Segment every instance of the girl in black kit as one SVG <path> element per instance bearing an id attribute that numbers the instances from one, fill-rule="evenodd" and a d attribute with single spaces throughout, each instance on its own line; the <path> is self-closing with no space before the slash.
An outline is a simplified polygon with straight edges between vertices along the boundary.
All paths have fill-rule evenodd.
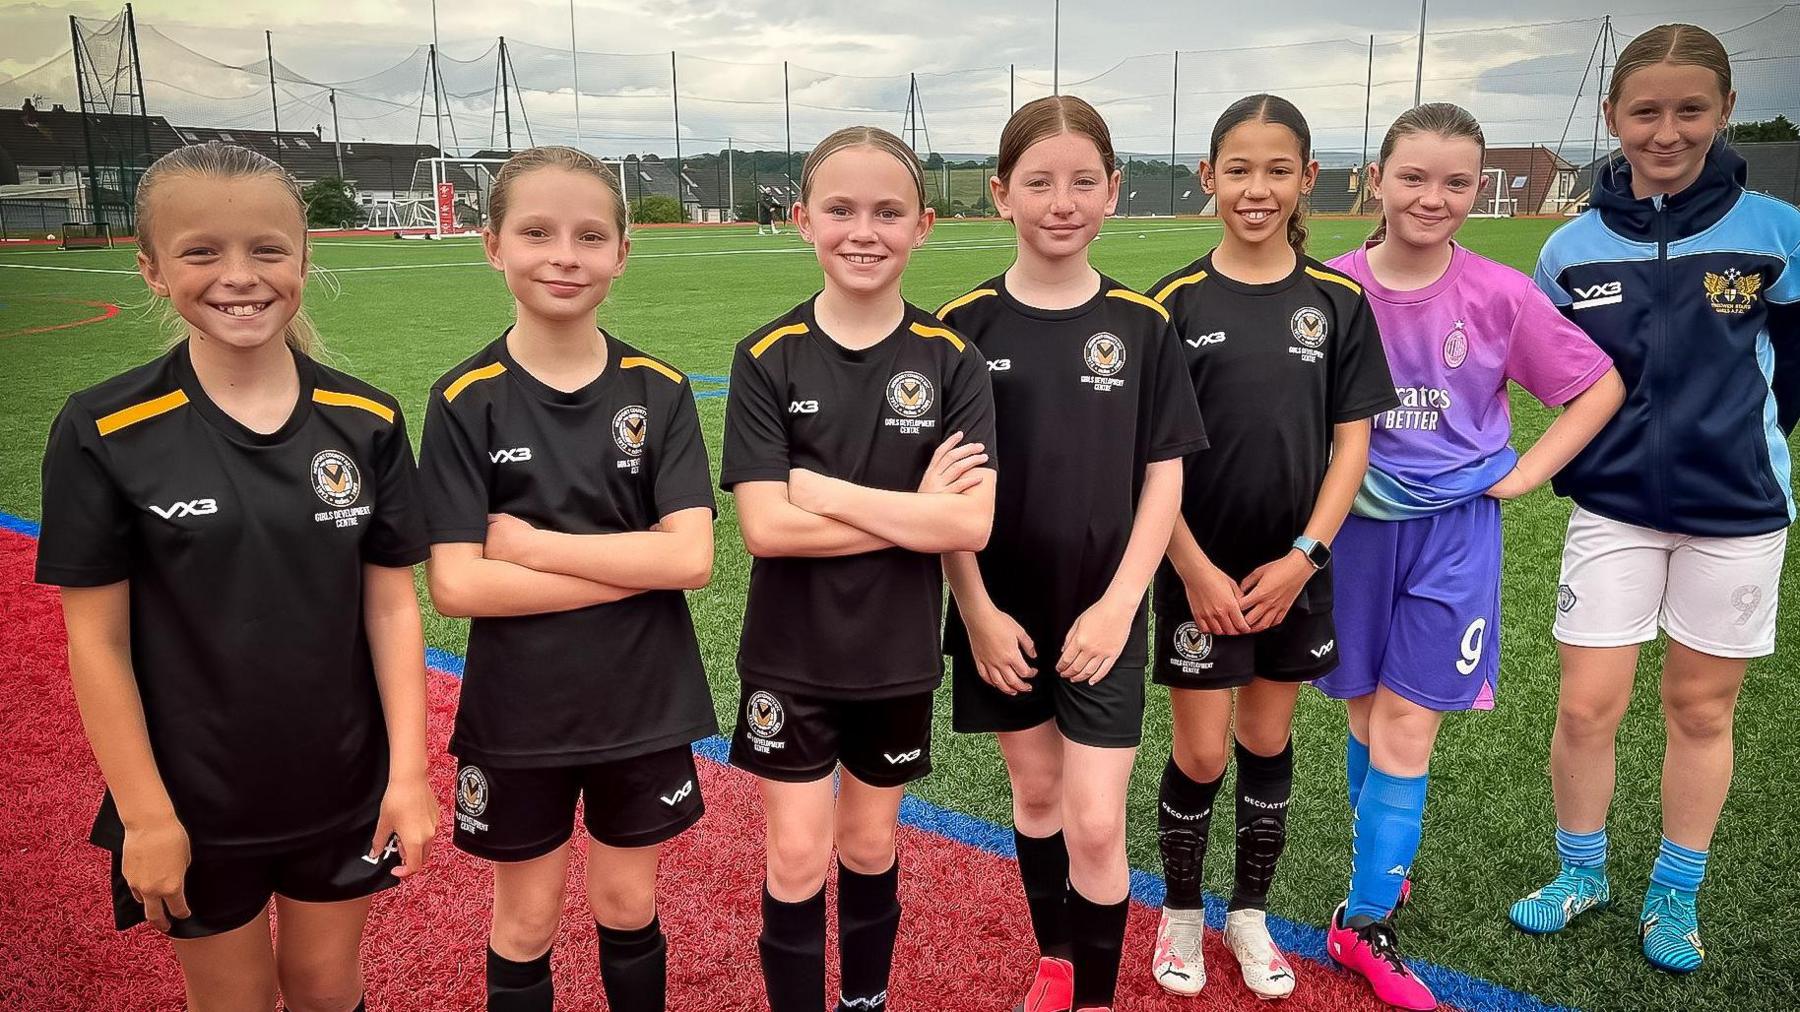
<path id="1" fill-rule="evenodd" d="M 420 461 L 433 547 L 429 572 L 433 602 L 444 614 L 474 617 L 461 701 L 450 749 L 458 758 L 454 843 L 494 864 L 494 911 L 487 962 L 489 1009 L 523 1012 L 552 1009 L 550 950 L 562 912 L 572 819 L 580 796 L 589 833 L 586 894 L 598 929 L 600 974 L 612 1010 L 654 1012 L 664 1008 L 667 944 L 658 920 L 655 887 L 660 845 L 696 823 L 703 811 L 690 744 L 717 727 L 684 594 L 709 582 L 712 559 L 712 490 L 691 387 L 683 374 L 595 327 L 595 311 L 626 264 L 626 209 L 614 178 L 601 162 L 573 148 L 533 148 L 510 158 L 495 179 L 484 249 L 516 301 L 516 325 L 437 382 L 430 396 Z"/>
<path id="2" fill-rule="evenodd" d="M 895 825 L 904 785 L 928 773 L 933 690 L 941 678 L 941 552 L 978 550 L 987 540 L 993 512 L 993 401 L 985 361 L 962 336 L 902 299 L 899 281 L 912 250 L 924 242 L 934 218 L 925 201 L 922 167 L 909 147 L 885 130 L 853 126 L 828 136 L 806 158 L 794 222 L 815 248 L 826 278 L 823 291 L 740 342 L 732 368 L 721 484 L 735 493 L 745 544 L 754 558 L 738 663 L 742 688 L 731 762 L 760 777 L 767 822 L 767 872 L 759 946 L 771 1012 L 817 1012 L 824 1004 L 825 882 L 836 845 L 843 1011 L 878 1012 L 886 1008 L 888 977 L 900 915 Z"/>
<path id="3" fill-rule="evenodd" d="M 163 357 L 72 396 L 54 424 L 45 457 L 37 580 L 62 586 L 72 680 L 86 730 L 108 788 L 90 840 L 112 852 L 112 900 L 119 929 L 147 920 L 172 938 L 190 1008 L 262 1010 L 306 1010 L 363 1008 L 359 945 L 372 894 L 421 869 L 435 833 L 437 807 L 426 780 L 424 643 L 410 568 L 427 556 L 411 453 L 397 403 L 384 393 L 313 360 L 318 337 L 300 307 L 309 261 L 301 188 L 273 161 L 243 148 L 214 143 L 176 149 L 146 170 L 136 192 L 139 272 L 184 324 L 184 339 Z M 279 945 L 270 945 L 270 897 L 280 920 Z"/>
<path id="4" fill-rule="evenodd" d="M 1249 990 L 1267 999 L 1293 993 L 1294 970 L 1270 939 L 1265 920 L 1266 900 L 1283 847 L 1293 768 L 1290 728 L 1299 686 L 1337 666 L 1328 548 L 1351 506 L 1367 466 L 1371 417 L 1398 404 L 1371 310 L 1356 282 L 1306 256 L 1302 204 L 1318 175 L 1305 118 L 1284 98 L 1255 94 L 1230 105 L 1215 125 L 1200 181 L 1217 200 L 1225 235 L 1217 249 L 1158 283 L 1153 292 L 1175 319 L 1212 445 L 1188 464 L 1182 514 L 1156 582 L 1157 644 L 1154 680 L 1171 688 L 1174 752 L 1164 770 L 1157 814 L 1167 893 L 1151 970 L 1161 987 L 1181 995 L 1197 994 L 1203 985 L 1201 875 L 1213 805 L 1233 742 L 1237 766 L 1236 871 L 1224 936 Z"/>
<path id="5" fill-rule="evenodd" d="M 947 304 L 938 314 L 974 342 L 991 364 L 1003 467 L 999 473 L 995 531 L 985 551 L 946 555 L 944 566 L 956 599 L 944 644 L 953 661 L 957 731 L 997 733 L 1010 775 L 1019 863 L 1041 959 L 1022 1007 L 1028 1012 L 1100 1009 L 1113 1003 L 1130 887 L 1125 847 L 1125 797 L 1143 720 L 1148 586 L 1179 513 L 1183 456 L 1207 445 L 1178 339 L 1162 306 L 1093 270 L 1087 249 L 1117 200 L 1119 180 L 1107 125 L 1089 103 L 1067 96 L 1040 99 L 1017 110 L 1002 134 L 997 172 L 990 184 L 997 208 L 1018 230 L 1018 257 L 1008 271 Z"/>

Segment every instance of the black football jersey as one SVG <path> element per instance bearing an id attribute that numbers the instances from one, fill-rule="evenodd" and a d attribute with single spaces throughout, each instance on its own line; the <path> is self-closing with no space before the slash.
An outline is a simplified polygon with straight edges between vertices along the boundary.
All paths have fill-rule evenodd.
<path id="1" fill-rule="evenodd" d="M 1182 515 L 1203 551 L 1235 581 L 1287 553 L 1308 522 L 1330 460 L 1334 425 L 1373 416 L 1398 404 L 1373 313 L 1356 282 L 1310 258 L 1300 258 L 1289 276 L 1269 284 L 1243 284 L 1215 271 L 1211 253 L 1158 282 L 1151 291 L 1172 315 L 1212 445 L 1187 463 Z M 1304 612 L 1329 609 L 1332 596 L 1329 566 L 1308 583 L 1294 605 Z M 1166 560 L 1157 581 L 1159 599 L 1181 601 L 1182 587 Z"/>
<path id="2" fill-rule="evenodd" d="M 1105 276 L 1094 298 L 1072 309 L 1046 310 L 1023 304 L 1008 292 L 1003 274 L 945 305 L 937 314 L 981 349 L 993 382 L 999 455 L 1007 464 L 999 471 L 994 531 L 978 560 L 986 587 L 996 606 L 1019 621 L 1040 649 L 1056 650 L 1077 618 L 1105 592 L 1125 554 L 1147 465 L 1204 450 L 1207 439 L 1179 342 L 1165 308 Z M 1140 668 L 1147 662 L 1146 608 L 1140 608 L 1119 665 Z M 969 649 L 960 614 L 952 608 L 945 631 L 946 654 L 967 659 Z"/>
<path id="3" fill-rule="evenodd" d="M 727 489 L 746 481 L 787 481 L 789 469 L 803 468 L 872 488 L 915 492 L 935 449 L 953 432 L 990 448 L 990 466 L 996 466 L 993 391 L 983 357 L 961 334 L 909 303 L 897 330 L 869 348 L 852 351 L 821 331 L 809 300 L 741 341 L 732 368 L 721 484 Z M 761 685 L 826 697 L 881 697 L 931 690 L 941 678 L 942 575 L 939 556 L 897 548 L 834 558 L 757 558 L 753 564 L 738 662 L 739 673 Z"/>
<path id="4" fill-rule="evenodd" d="M 363 616 L 363 566 L 409 567 L 428 556 L 411 451 L 400 410 L 391 396 L 296 353 L 301 393 L 290 418 L 273 434 L 250 431 L 210 401 L 196 378 L 185 341 L 156 360 L 72 396 L 53 424 L 43 467 L 43 516 L 36 575 L 40 583 L 92 588 L 129 580 L 131 658 L 153 753 L 175 809 L 195 849 L 275 850 L 338 833 L 373 819 L 387 779 L 387 739 Z M 95 823 L 93 842 L 117 848 L 124 834 L 108 794 Z"/>
<path id="5" fill-rule="evenodd" d="M 440 378 L 430 394 L 419 465 L 432 542 L 484 542 L 489 513 L 510 514 L 536 527 L 575 535 L 644 531 L 678 510 L 715 505 L 691 384 L 679 371 L 606 334 L 607 363 L 599 377 L 575 392 L 558 391 L 534 378 L 511 357 L 505 334 Z M 456 756 L 500 768 L 576 765 L 627 758 L 688 743 L 715 732 L 716 723 L 686 597 L 680 590 L 655 590 L 603 605 L 546 614 L 473 619 L 461 698 L 450 749 Z"/>

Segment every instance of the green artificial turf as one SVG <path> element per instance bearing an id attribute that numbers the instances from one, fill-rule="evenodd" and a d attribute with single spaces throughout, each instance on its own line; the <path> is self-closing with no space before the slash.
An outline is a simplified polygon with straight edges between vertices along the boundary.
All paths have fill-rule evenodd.
<path id="1" fill-rule="evenodd" d="M 1800 808 L 1786 792 L 1800 777 L 1789 706 L 1800 647 L 1800 568 L 1790 556 L 1783 587 L 1788 604 L 1775 657 L 1753 663 L 1738 711 L 1738 779 L 1716 837 L 1701 909 L 1709 959 L 1703 971 L 1682 980 L 1651 970 L 1636 950 L 1635 917 L 1659 837 L 1657 794 L 1664 736 L 1656 691 L 1661 649 L 1647 649 L 1619 743 L 1618 797 L 1611 822 L 1615 905 L 1556 938 L 1527 938 L 1505 922 L 1505 907 L 1553 873 L 1552 808 L 1546 767 L 1559 676 L 1550 629 L 1567 504 L 1543 490 L 1505 507 L 1504 664 L 1497 710 L 1447 719 L 1434 763 L 1424 844 L 1414 870 L 1420 891 L 1399 922 L 1407 952 L 1556 1002 L 1595 1008 L 1800 1008 L 1800 967 L 1780 930 L 1800 909 L 1800 860 L 1787 846 L 1800 835 Z M 66 395 L 156 355 L 166 340 L 126 248 L 83 252 L 0 247 L 0 510 L 33 519 L 39 516 L 39 461 L 49 425 Z M 307 299 L 336 364 L 393 393 L 404 406 L 416 443 L 426 391 L 438 376 L 496 335 L 511 320 L 511 298 L 472 242 L 320 239 L 314 253 L 339 290 L 316 284 Z M 698 377 L 727 374 L 734 343 L 805 297 L 820 283 L 815 259 L 791 232 L 770 238 L 742 230 L 643 230 L 628 268 L 599 317 L 618 336 Z M 1296 720 L 1297 774 L 1288 848 L 1270 905 L 1275 913 L 1321 925 L 1346 888 L 1350 852 L 1341 707 L 1308 691 Z M 748 573 L 730 496 L 721 496 L 715 580 L 691 599 L 721 724 L 730 728 L 736 697 L 733 663 Z M 929 310 L 1007 267 L 1013 251 L 1011 227 L 999 222 L 951 222 L 941 226 L 907 271 L 906 296 Z M 940 694 L 932 776 L 916 788 L 924 799 L 1003 824 L 1011 821 L 1005 775 L 992 739 L 950 733 L 947 690 Z M 1216 220 L 1111 220 L 1092 251 L 1096 266 L 1128 285 L 1145 286 L 1217 243 Z M 1130 801 L 1130 854 L 1134 866 L 1158 872 L 1154 816 L 1156 781 L 1168 749 L 1167 694 L 1154 690 Z M 1469 247 L 1528 272 L 1555 220 L 1477 220 L 1461 234 Z M 1349 248 L 1369 231 L 1369 220 L 1320 218 L 1312 223 L 1312 251 L 1323 259 Z M 1232 860 L 1231 818 L 1216 818 L 1208 888 L 1228 892 Z M 1515 390 L 1516 425 L 1523 442 L 1543 431 L 1549 412 Z M 699 410 L 716 473 L 725 398 L 700 399 Z M 426 608 L 429 643 L 460 653 L 466 624 L 436 617 Z M 124 312 L 103 323 L 24 333 L 96 315 L 92 302 L 119 304 Z M 1125 972 L 1140 973 L 1148 954 L 1131 952 Z"/>

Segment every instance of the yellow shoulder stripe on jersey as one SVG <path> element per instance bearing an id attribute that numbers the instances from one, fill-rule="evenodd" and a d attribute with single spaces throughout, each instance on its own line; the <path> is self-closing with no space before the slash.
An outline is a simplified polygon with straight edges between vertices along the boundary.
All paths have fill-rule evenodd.
<path id="1" fill-rule="evenodd" d="M 1120 288 L 1110 290 L 1106 293 L 1108 297 L 1118 298 L 1145 306 L 1155 311 L 1166 321 L 1170 321 L 1170 314 L 1162 304 L 1146 296 L 1132 290 Z"/>
<path id="2" fill-rule="evenodd" d="M 792 334 L 802 334 L 807 332 L 808 328 L 804 322 L 783 327 L 772 331 L 759 340 L 751 347 L 750 352 L 753 358 L 759 358 L 773 345 L 783 337 Z"/>
<path id="3" fill-rule="evenodd" d="M 1202 270 L 1189 275 L 1173 280 L 1163 287 L 1154 297 L 1154 301 L 1161 305 L 1177 289 L 1186 285 L 1198 283 L 1208 276 L 1206 271 Z"/>
<path id="4" fill-rule="evenodd" d="M 502 374 L 507 370 L 504 362 L 495 362 L 486 366 L 470 370 L 455 381 L 443 392 L 447 402 L 452 402 L 469 386 L 479 381 L 489 379 Z"/>
<path id="5" fill-rule="evenodd" d="M 972 291 L 954 299 L 943 306 L 934 314 L 941 320 L 949 312 L 987 296 L 997 296 L 997 290 L 989 288 L 985 288 Z"/>
<path id="6" fill-rule="evenodd" d="M 684 377 L 676 370 L 658 361 L 647 357 L 635 356 L 627 356 L 620 359 L 620 367 L 625 368 L 647 368 L 661 374 L 671 380 L 678 383 L 682 381 Z"/>
<path id="7" fill-rule="evenodd" d="M 965 344 L 962 338 L 948 329 L 927 326 L 916 322 L 909 327 L 912 332 L 923 338 L 941 338 L 949 341 L 959 353 L 965 350 Z"/>
<path id="8" fill-rule="evenodd" d="M 1306 267 L 1306 273 L 1318 280 L 1335 283 L 1344 286 L 1360 296 L 1363 292 L 1361 286 L 1350 279 L 1334 273 L 1319 270 L 1311 267 Z"/>
<path id="9" fill-rule="evenodd" d="M 135 424 L 168 412 L 187 404 L 189 399 L 183 391 L 177 390 L 172 393 L 119 410 L 97 419 L 96 423 L 99 435 L 103 437 Z"/>
<path id="10" fill-rule="evenodd" d="M 315 389 L 312 398 L 314 402 L 322 404 L 356 408 L 366 411 L 379 417 L 391 425 L 395 419 L 395 412 L 389 407 L 371 399 L 357 395 L 341 392 Z"/>

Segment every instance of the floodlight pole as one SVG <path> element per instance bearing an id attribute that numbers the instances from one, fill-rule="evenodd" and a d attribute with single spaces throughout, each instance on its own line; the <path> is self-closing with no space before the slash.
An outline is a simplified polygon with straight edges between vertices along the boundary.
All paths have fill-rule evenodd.
<path id="1" fill-rule="evenodd" d="M 334 136 L 333 145 L 338 177 L 341 181 L 344 177 L 344 172 L 341 147 L 341 134 L 335 97 L 335 89 L 329 89 L 329 100 L 331 108 L 334 128 Z"/>
<path id="2" fill-rule="evenodd" d="M 434 41 L 429 51 L 430 65 L 430 74 L 432 81 L 432 102 L 434 114 L 434 124 L 436 131 L 438 152 L 441 157 L 444 153 L 442 116 L 439 95 L 441 88 L 441 82 L 438 65 L 437 46 Z"/>
<path id="3" fill-rule="evenodd" d="M 792 159 L 793 149 L 791 131 L 791 106 L 789 94 L 789 68 L 788 61 L 783 60 L 783 67 L 784 117 L 786 152 L 786 181 L 791 185 L 793 176 L 792 165 Z"/>
<path id="4" fill-rule="evenodd" d="M 1060 94 L 1059 85 L 1060 50 L 1060 0 L 1053 0 L 1053 94 Z"/>
<path id="5" fill-rule="evenodd" d="M 1179 49 L 1173 52 L 1171 104 L 1171 157 L 1168 171 L 1170 204 L 1170 213 L 1173 218 L 1176 209 L 1175 198 L 1178 137 L 1179 64 Z"/>
<path id="6" fill-rule="evenodd" d="M 683 164 L 680 139 L 679 96 L 677 68 L 677 59 L 675 51 L 670 51 L 671 67 L 671 78 L 675 155 L 676 161 L 675 194 L 677 204 L 685 209 L 685 202 L 682 195 L 683 175 Z"/>
<path id="7" fill-rule="evenodd" d="M 727 176 L 728 206 L 735 215 L 735 173 L 734 152 L 732 138 L 727 137 Z"/>
<path id="8" fill-rule="evenodd" d="M 499 37 L 500 56 L 501 91 L 506 147 L 508 154 L 512 154 L 513 146 L 512 135 L 510 123 L 510 105 L 508 89 L 508 66 L 506 42 L 504 36 Z"/>
<path id="9" fill-rule="evenodd" d="M 1365 116 L 1363 129 L 1362 154 L 1358 169 L 1359 177 L 1365 172 L 1369 161 L 1368 154 L 1369 135 L 1371 115 L 1372 89 L 1372 73 L 1374 42 L 1374 35 L 1370 34 L 1369 39 L 1368 61 L 1365 88 Z"/>
<path id="10" fill-rule="evenodd" d="M 574 99 L 575 135 L 576 146 L 579 147 L 581 140 L 580 113 L 580 93 L 578 71 L 578 53 L 576 47 L 575 0 L 569 0 L 569 21 L 570 27 L 572 84 Z"/>
<path id="11" fill-rule="evenodd" d="M 1600 73 L 1597 79 L 1595 114 L 1590 164 L 1599 158 L 1599 140 L 1604 98 L 1607 90 L 1606 75 L 1607 44 L 1611 37 L 1610 15 L 1606 15 L 1600 30 L 1599 50 L 1600 54 Z M 1597 174 L 1590 172 L 1590 185 Z"/>
<path id="12" fill-rule="evenodd" d="M 84 47 L 80 34 L 77 18 L 72 14 L 69 19 L 77 82 L 78 102 L 80 110 L 84 144 L 88 170 L 88 186 L 89 216 L 96 224 L 100 223 L 100 174 L 99 167 L 95 160 L 89 123 L 86 73 L 82 56 Z"/>
<path id="13" fill-rule="evenodd" d="M 274 64 L 272 52 L 272 33 L 265 29 L 265 40 L 268 63 L 268 71 L 272 113 L 275 133 L 274 142 L 277 163 L 281 162 L 281 146 L 278 104 L 276 96 L 275 76 L 273 72 Z"/>
<path id="14" fill-rule="evenodd" d="M 1016 111 L 1016 86 L 1015 65 L 1010 63 L 1008 68 L 1009 76 L 1009 116 Z"/>
<path id="15" fill-rule="evenodd" d="M 1422 103 L 1422 76 L 1424 57 L 1426 18 L 1428 0 L 1421 0 L 1420 23 L 1418 37 L 1414 103 L 1415 107 Z"/>

